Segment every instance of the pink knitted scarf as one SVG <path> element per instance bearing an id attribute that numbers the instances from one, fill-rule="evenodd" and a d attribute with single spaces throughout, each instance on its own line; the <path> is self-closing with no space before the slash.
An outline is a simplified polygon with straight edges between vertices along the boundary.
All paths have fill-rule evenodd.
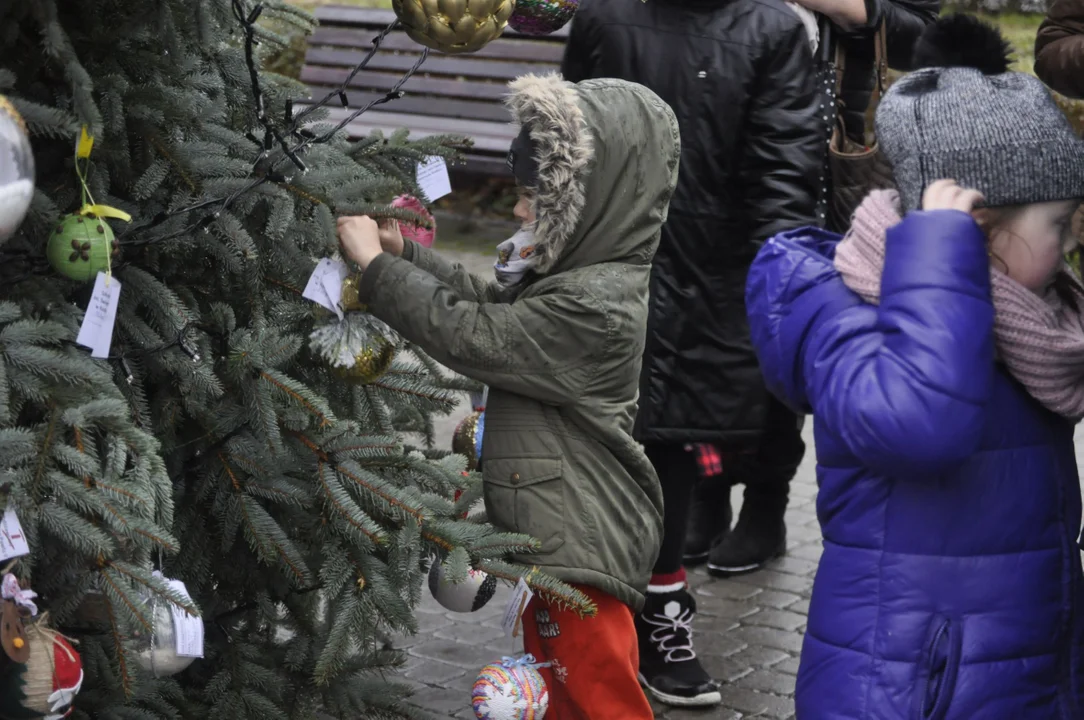
<path id="1" fill-rule="evenodd" d="M 1080 314 L 1063 304 L 1052 290 L 1041 298 L 993 267 L 991 273 L 993 302 L 995 310 L 994 332 L 998 355 L 1010 372 L 1036 400 L 1055 413 L 1075 421 L 1084 418 L 1084 330 Z M 879 300 L 887 230 L 901 221 L 898 196 L 894 191 L 874 191 L 859 207 L 850 230 L 836 248 L 835 265 L 846 285 L 868 303 L 877 304 Z"/>

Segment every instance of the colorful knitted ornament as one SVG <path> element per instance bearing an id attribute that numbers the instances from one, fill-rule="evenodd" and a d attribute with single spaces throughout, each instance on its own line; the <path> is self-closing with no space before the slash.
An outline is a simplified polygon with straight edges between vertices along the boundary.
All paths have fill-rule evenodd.
<path id="1" fill-rule="evenodd" d="M 405 222 L 400 222 L 400 230 L 404 238 L 412 241 L 427 248 L 432 246 L 435 240 L 436 222 L 432 215 L 416 197 L 409 195 L 402 195 L 395 198 L 392 202 L 392 207 L 409 210 L 419 215 L 431 224 L 430 228 Z"/>
<path id="2" fill-rule="evenodd" d="M 509 25 L 516 31 L 526 35 L 538 36 L 551 34 L 559 30 L 571 20 L 578 8 L 579 0 L 517 0 L 514 10 L 509 20 Z"/>
<path id="3" fill-rule="evenodd" d="M 547 712 L 549 699 L 548 690 L 538 668 L 549 667 L 549 663 L 537 663 L 533 655 L 527 654 L 519 658 L 504 657 L 501 662 L 488 665 L 482 669 L 472 691 L 472 705 L 477 718 L 481 720 L 543 720 Z"/>

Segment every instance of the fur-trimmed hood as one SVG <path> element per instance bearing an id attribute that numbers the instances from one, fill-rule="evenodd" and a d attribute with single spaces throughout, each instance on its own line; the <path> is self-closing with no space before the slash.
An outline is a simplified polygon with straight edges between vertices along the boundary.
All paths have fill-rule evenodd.
<path id="1" fill-rule="evenodd" d="M 517 123 L 528 127 L 538 165 L 538 180 L 535 197 L 536 247 L 541 256 L 538 272 L 550 273 L 606 262 L 650 264 L 658 243 L 659 236 L 676 183 L 680 150 L 678 127 L 673 111 L 653 92 L 637 84 L 619 80 L 589 80 L 574 85 L 554 75 L 526 75 L 512 82 L 507 103 Z"/>

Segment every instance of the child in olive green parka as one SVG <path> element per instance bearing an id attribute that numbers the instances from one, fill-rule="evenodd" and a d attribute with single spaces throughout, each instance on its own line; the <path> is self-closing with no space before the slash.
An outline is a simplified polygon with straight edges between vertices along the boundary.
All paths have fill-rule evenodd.
<path id="1" fill-rule="evenodd" d="M 638 657 L 632 613 L 640 608 L 660 542 L 662 499 L 657 476 L 632 435 L 646 328 L 650 267 L 677 178 L 679 150 L 677 123 L 669 107 L 647 88 L 619 80 L 594 80 L 572 85 L 555 76 L 525 76 L 512 83 L 508 105 L 521 128 L 508 159 L 523 193 L 515 211 L 524 228 L 500 247 L 496 282 L 488 282 L 365 217 L 341 218 L 338 231 L 345 252 L 362 270 L 358 297 L 378 317 L 450 369 L 489 385 L 485 430 L 484 497 L 488 518 L 498 529 L 529 534 L 542 542 L 539 553 L 514 558 L 578 587 L 597 604 L 598 615 L 586 619 L 535 598 L 524 614 L 525 649 L 550 667 L 543 670 L 550 692 L 550 715 L 557 720 L 647 720 L 653 716 L 637 680 Z"/>

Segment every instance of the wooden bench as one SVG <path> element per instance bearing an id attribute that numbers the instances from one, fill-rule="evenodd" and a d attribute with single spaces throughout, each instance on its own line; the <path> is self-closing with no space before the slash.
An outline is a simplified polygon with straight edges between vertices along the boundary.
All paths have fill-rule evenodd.
<path id="1" fill-rule="evenodd" d="M 364 113 L 346 128 L 351 138 L 363 137 L 378 129 L 387 134 L 405 126 L 413 138 L 421 138 L 437 134 L 459 134 L 473 138 L 474 146 L 466 155 L 466 170 L 491 175 L 508 175 L 504 159 L 516 131 L 502 102 L 509 81 L 523 74 L 558 71 L 568 33 L 568 25 L 559 32 L 543 37 L 526 36 L 507 29 L 503 36 L 475 53 L 464 55 L 448 55 L 433 50 L 420 69 L 402 88 L 406 95 Z M 320 24 L 309 42 L 301 77 L 313 96 L 322 96 L 339 85 L 372 48 L 372 40 L 396 18 L 392 10 L 323 5 L 315 11 Z M 367 66 L 353 78 L 347 92 L 350 108 L 330 107 L 331 121 L 338 122 L 353 110 L 387 93 L 415 63 L 423 49 L 398 28 L 389 34 Z"/>

